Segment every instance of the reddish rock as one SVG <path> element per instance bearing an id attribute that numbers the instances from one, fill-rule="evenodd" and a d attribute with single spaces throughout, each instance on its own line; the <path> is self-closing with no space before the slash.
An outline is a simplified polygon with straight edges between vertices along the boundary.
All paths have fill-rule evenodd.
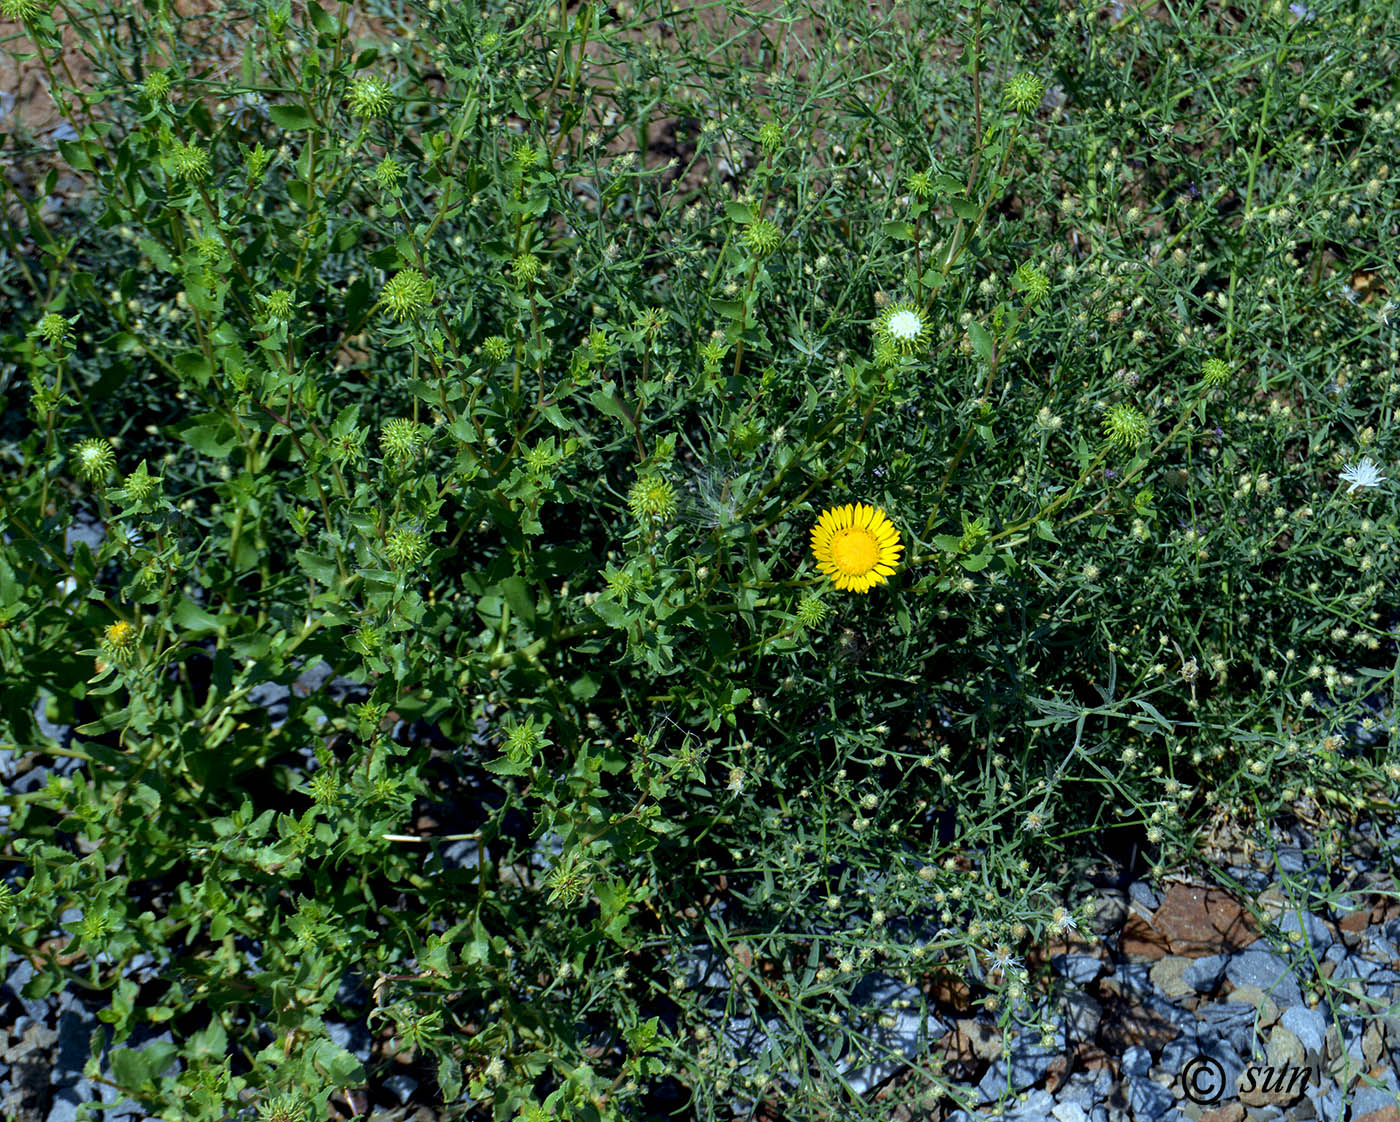
<path id="1" fill-rule="evenodd" d="M 979 1064 L 976 1044 L 972 1037 L 960 1029 L 956 1029 L 952 1032 L 946 1033 L 931 1049 L 931 1053 L 939 1058 L 942 1071 L 948 1076 L 956 1080 L 971 1079 Z"/>
<path id="2" fill-rule="evenodd" d="M 1370 924 L 1370 912 L 1357 910 L 1346 914 L 1338 922 L 1338 927 L 1343 933 L 1355 935 L 1365 930 Z"/>
<path id="3" fill-rule="evenodd" d="M 1200 1116 L 1199 1122 L 1243 1122 L 1246 1113 L 1244 1108 L 1239 1102 L 1232 1102 L 1222 1106 L 1204 1111 Z"/>
<path id="4" fill-rule="evenodd" d="M 1240 949 L 1253 943 L 1259 936 L 1243 906 L 1229 894 L 1216 888 L 1205 888 L 1174 882 L 1169 887 L 1152 919 L 1152 928 L 1167 940 L 1171 953 L 1188 957 L 1201 957 Z"/>
<path id="5" fill-rule="evenodd" d="M 1064 1056 L 1057 1056 L 1051 1061 L 1046 1073 L 1045 1090 L 1054 1095 L 1067 1080 L 1070 1072 L 1070 1059 Z"/>
<path id="6" fill-rule="evenodd" d="M 929 997 L 940 1009 L 966 1015 L 971 1011 L 971 988 L 967 982 L 949 973 L 940 971 L 928 977 L 926 991 Z"/>
<path id="7" fill-rule="evenodd" d="M 1073 1069 L 1091 1071 L 1103 1068 L 1108 1070 L 1112 1078 L 1116 1081 L 1118 1077 L 1118 1058 L 1106 1052 L 1097 1045 L 1086 1042 L 1076 1046 L 1073 1053 L 1074 1061 Z"/>
<path id="8" fill-rule="evenodd" d="M 1395 1106 L 1391 1105 L 1358 1117 L 1354 1122 L 1400 1122 L 1400 1111 Z"/>
<path id="9" fill-rule="evenodd" d="M 1400 917 L 1400 899 L 1389 895 L 1378 895 L 1370 914 L 1370 924 L 1376 926 L 1382 926 L 1388 923 L 1393 919 Z"/>
<path id="10" fill-rule="evenodd" d="M 1136 913 L 1131 913 L 1123 924 L 1120 945 L 1121 953 L 1130 961 L 1155 961 L 1163 957 L 1168 953 L 1169 941 Z"/>

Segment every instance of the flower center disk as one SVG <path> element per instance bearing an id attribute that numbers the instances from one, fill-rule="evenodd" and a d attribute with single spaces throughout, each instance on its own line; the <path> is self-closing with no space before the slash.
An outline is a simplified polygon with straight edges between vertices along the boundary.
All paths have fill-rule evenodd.
<path id="1" fill-rule="evenodd" d="M 889 325 L 890 334 L 897 338 L 910 340 L 918 337 L 922 324 L 916 312 L 905 310 L 896 313 L 890 318 Z"/>
<path id="2" fill-rule="evenodd" d="M 832 556 L 837 565 L 845 572 L 853 575 L 866 573 L 874 567 L 878 558 L 878 544 L 874 536 L 867 529 L 851 527 L 838 531 L 834 536 L 832 542 Z"/>

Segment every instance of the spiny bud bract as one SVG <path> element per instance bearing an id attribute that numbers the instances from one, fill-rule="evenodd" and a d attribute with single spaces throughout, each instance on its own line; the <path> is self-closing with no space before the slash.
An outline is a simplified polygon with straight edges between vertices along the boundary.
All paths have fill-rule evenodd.
<path id="1" fill-rule="evenodd" d="M 1003 92 L 1003 102 L 1005 106 L 1020 114 L 1026 114 L 1038 108 L 1044 95 L 1044 85 L 1041 79 L 1031 73 L 1020 73 L 1011 78 L 1007 83 Z"/>
<path id="2" fill-rule="evenodd" d="M 428 307 L 432 299 L 434 290 L 432 282 L 416 269 L 405 269 L 400 271 L 385 284 L 380 297 L 380 303 L 400 321 L 415 316 Z"/>
<path id="3" fill-rule="evenodd" d="M 744 245 L 758 257 L 765 257 L 776 251 L 782 240 L 781 229 L 769 219 L 759 218 L 744 228 L 741 238 Z"/>
<path id="4" fill-rule="evenodd" d="M 76 471 L 79 477 L 89 482 L 105 480 L 115 466 L 115 460 L 111 444 L 108 440 L 101 438 L 89 438 L 79 443 L 73 450 Z"/>
<path id="5" fill-rule="evenodd" d="M 1132 406 L 1125 403 L 1119 403 L 1108 407 L 1101 422 L 1105 432 L 1105 436 L 1111 446 L 1130 449 L 1135 447 L 1148 437 L 1149 423 L 1145 415 Z"/>
<path id="6" fill-rule="evenodd" d="M 660 522 L 673 514 L 676 508 L 676 493 L 671 483 L 659 475 L 649 475 L 638 479 L 629 492 L 628 503 L 634 516 L 644 522 Z"/>
<path id="7" fill-rule="evenodd" d="M 393 104 L 394 96 L 388 82 L 381 77 L 374 75 L 363 75 L 352 81 L 348 97 L 351 111 L 355 116 L 368 119 L 376 118 L 385 114 Z"/>
<path id="8" fill-rule="evenodd" d="M 1206 385 L 1213 387 L 1221 386 L 1227 382 L 1230 376 L 1230 368 L 1228 363 L 1218 358 L 1211 358 L 1204 361 L 1202 365 L 1202 377 Z"/>

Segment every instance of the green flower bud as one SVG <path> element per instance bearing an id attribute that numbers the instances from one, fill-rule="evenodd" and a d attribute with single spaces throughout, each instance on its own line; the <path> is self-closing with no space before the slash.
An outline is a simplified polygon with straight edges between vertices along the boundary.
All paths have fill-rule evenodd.
<path id="1" fill-rule="evenodd" d="M 1124 403 L 1119 403 L 1108 408 L 1101 422 L 1107 439 L 1111 446 L 1127 449 L 1133 449 L 1146 438 L 1149 432 L 1149 421 L 1138 409 Z"/>
<path id="2" fill-rule="evenodd" d="M 191 144 L 180 144 L 171 152 L 170 161 L 175 175 L 186 182 L 199 182 L 206 178 L 210 171 L 210 159 L 206 150 Z"/>
<path id="3" fill-rule="evenodd" d="M 1003 104 L 1019 114 L 1028 114 L 1040 106 L 1044 93 L 1044 85 L 1040 78 L 1028 73 L 1020 73 L 1009 80 L 1003 92 Z"/>
<path id="4" fill-rule="evenodd" d="M 776 251 L 782 240 L 781 230 L 776 224 L 766 219 L 760 218 L 745 226 L 741 239 L 744 245 L 758 257 L 766 257 Z"/>
<path id="5" fill-rule="evenodd" d="M 381 430 L 380 447 L 385 457 L 401 465 L 414 458 L 424 443 L 424 433 L 421 425 L 409 419 L 397 418 L 386 422 Z"/>
<path id="6" fill-rule="evenodd" d="M 533 283 L 538 276 L 541 268 L 541 262 L 539 258 L 529 252 L 515 257 L 512 263 L 512 270 L 517 283 L 522 285 Z"/>
<path id="7" fill-rule="evenodd" d="M 144 458 L 136 469 L 125 477 L 123 488 L 127 496 L 134 502 L 140 502 L 156 490 L 160 482 L 159 478 L 152 478 L 149 474 L 146 462 Z"/>
<path id="8" fill-rule="evenodd" d="M 650 475 L 641 478 L 634 484 L 629 493 L 629 506 L 634 516 L 644 522 L 656 522 L 663 521 L 676 511 L 676 497 L 674 489 L 670 482 L 657 475 Z"/>
<path id="9" fill-rule="evenodd" d="M 415 564 L 425 556 L 428 546 L 425 535 L 415 530 L 403 529 L 395 529 L 386 534 L 384 549 L 385 555 L 395 567 L 404 567 Z"/>
<path id="10" fill-rule="evenodd" d="M 35 332 L 51 346 L 57 346 L 64 342 L 71 333 L 71 327 L 69 321 L 57 313 L 47 313 L 40 319 L 35 328 Z"/>
<path id="11" fill-rule="evenodd" d="M 169 72 L 163 69 L 157 69 L 148 73 L 143 84 L 143 95 L 152 103 L 162 102 L 167 99 L 171 83 Z"/>
<path id="12" fill-rule="evenodd" d="M 784 142 L 784 131 L 782 127 L 777 121 L 769 120 L 760 127 L 757 136 L 758 141 L 770 158 Z"/>
<path id="13" fill-rule="evenodd" d="M 1039 303 L 1049 291 L 1050 285 L 1049 277 L 1038 268 L 1027 262 L 1020 265 L 1013 277 L 1013 285 L 1025 294 L 1026 306 L 1033 306 Z"/>
<path id="14" fill-rule="evenodd" d="M 384 78 L 374 75 L 365 75 L 353 79 L 348 97 L 352 114 L 358 117 L 369 119 L 377 118 L 387 113 L 395 99 L 390 85 Z"/>
<path id="15" fill-rule="evenodd" d="M 115 466 L 114 456 L 111 444 L 104 438 L 89 438 L 78 444 L 73 451 L 76 471 L 79 477 L 89 482 L 105 480 Z"/>
<path id="16" fill-rule="evenodd" d="M 908 191 L 919 199 L 927 199 L 933 192 L 932 176 L 927 171 L 918 171 L 909 174 L 904 181 Z"/>
<path id="17" fill-rule="evenodd" d="M 400 271 L 386 283 L 381 293 L 380 302 L 400 321 L 417 315 L 427 308 L 431 302 L 434 290 L 432 282 L 416 269 L 405 269 Z"/>
<path id="18" fill-rule="evenodd" d="M 1206 386 L 1215 387 L 1223 385 L 1229 380 L 1231 371 L 1228 363 L 1218 358 L 1209 358 L 1202 364 L 1202 376 Z"/>
<path id="19" fill-rule="evenodd" d="M 493 364 L 498 364 L 506 358 L 509 352 L 509 343 L 502 335 L 492 335 L 484 340 L 482 344 L 482 351 L 487 361 Z"/>
<path id="20" fill-rule="evenodd" d="M 264 306 L 266 313 L 271 320 L 284 321 L 289 318 L 292 308 L 292 292 L 285 288 L 278 288 L 263 297 Z"/>

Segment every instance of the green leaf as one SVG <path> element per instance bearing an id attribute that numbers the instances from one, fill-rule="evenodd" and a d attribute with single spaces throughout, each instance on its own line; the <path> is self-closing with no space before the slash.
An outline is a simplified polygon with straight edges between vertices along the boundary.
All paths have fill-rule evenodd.
<path id="1" fill-rule="evenodd" d="M 598 693 L 600 686 L 598 679 L 588 673 L 583 673 L 569 688 L 570 693 L 577 701 L 586 702 Z"/>
<path id="2" fill-rule="evenodd" d="M 519 576 L 512 576 L 489 588 L 487 593 L 500 595 L 509 606 L 514 615 L 528 623 L 534 623 L 536 607 L 535 599 L 523 578 Z"/>
<path id="3" fill-rule="evenodd" d="M 981 208 L 975 203 L 965 198 L 955 197 L 950 200 L 950 204 L 957 217 L 969 221 L 976 220 L 980 214 Z"/>
<path id="4" fill-rule="evenodd" d="M 889 237 L 905 240 L 914 240 L 914 229 L 911 223 L 903 220 L 892 220 L 884 223 L 884 231 Z"/>
<path id="5" fill-rule="evenodd" d="M 93 166 L 88 156 L 85 145 L 76 142 L 65 140 L 58 140 L 57 145 L 61 154 L 70 167 L 77 171 L 92 170 Z"/>
<path id="6" fill-rule="evenodd" d="M 315 122 L 303 107 L 287 105 L 273 105 L 268 108 L 269 115 L 274 123 L 280 128 L 286 131 L 300 131 L 310 129 Z"/>
<path id="7" fill-rule="evenodd" d="M 960 565 L 969 572 L 977 572 L 987 567 L 993 558 L 991 552 L 958 558 Z"/>
<path id="8" fill-rule="evenodd" d="M 173 620 L 184 630 L 192 633 L 217 632 L 222 625 L 220 619 L 207 612 L 186 596 L 181 596 L 172 615 Z"/>
<path id="9" fill-rule="evenodd" d="M 751 208 L 745 204 L 730 200 L 725 200 L 724 205 L 727 216 L 733 221 L 739 224 L 750 224 L 755 220 L 755 216 Z"/>
<path id="10" fill-rule="evenodd" d="M 175 356 L 172 362 L 182 375 L 188 377 L 202 385 L 206 385 L 213 375 L 213 370 L 209 362 L 202 353 L 195 351 L 187 351 Z"/>
<path id="11" fill-rule="evenodd" d="M 338 36 L 340 32 L 340 26 L 337 20 L 324 10 L 313 0 L 308 0 L 307 11 L 313 25 L 318 32 L 333 37 Z"/>
<path id="12" fill-rule="evenodd" d="M 545 418 L 558 429 L 568 430 L 574 427 L 564 416 L 557 405 L 551 404 L 543 407 L 540 411 Z"/>
<path id="13" fill-rule="evenodd" d="M 964 184 L 951 174 L 944 172 L 934 176 L 933 185 L 937 191 L 944 195 L 956 195 L 964 189 Z"/>
<path id="14" fill-rule="evenodd" d="M 444 1102 L 449 1103 L 455 1102 L 458 1098 L 462 1087 L 462 1064 L 449 1056 L 440 1056 L 437 1072 L 437 1080 L 444 1097 Z"/>
<path id="15" fill-rule="evenodd" d="M 310 551 L 302 549 L 295 552 L 294 557 L 304 572 L 326 586 L 333 588 L 338 576 L 336 566 L 334 562 Z"/>
<path id="16" fill-rule="evenodd" d="M 739 319 L 745 314 L 746 306 L 743 301 L 736 301 L 716 300 L 711 302 L 712 309 L 731 319 Z"/>
<path id="17" fill-rule="evenodd" d="M 589 399 L 592 404 L 602 412 L 630 424 L 631 416 L 615 396 L 612 384 L 608 383 L 604 389 L 595 391 L 591 394 Z"/>
<path id="18" fill-rule="evenodd" d="M 172 273 L 176 271 L 175 263 L 161 244 L 149 238 L 142 238 L 137 241 L 141 250 L 151 261 L 158 268 L 163 272 Z"/>
<path id="19" fill-rule="evenodd" d="M 465 965 L 473 965 L 488 960 L 490 949 L 489 939 L 478 914 L 474 920 L 472 940 L 463 946 L 462 959 Z"/>
<path id="20" fill-rule="evenodd" d="M 629 623 L 629 616 L 625 609 L 614 600 L 601 596 L 591 605 L 592 611 L 612 627 L 618 629 L 625 629 Z"/>
<path id="21" fill-rule="evenodd" d="M 976 320 L 968 323 L 968 331 L 975 352 L 985 361 L 989 363 L 993 361 L 995 350 L 991 335 Z"/>
<path id="22" fill-rule="evenodd" d="M 176 435 L 197 452 L 219 459 L 226 458 L 238 441 L 238 437 L 231 424 L 223 415 L 216 413 L 207 413 L 195 416 L 175 431 Z"/>
<path id="23" fill-rule="evenodd" d="M 961 537 L 954 535 L 935 535 L 932 540 L 935 545 L 945 552 L 955 554 L 961 551 Z"/>
<path id="24" fill-rule="evenodd" d="M 113 1072 L 124 1089 L 135 1090 L 148 1081 L 152 1082 L 167 1069 L 179 1054 L 179 1049 L 172 1042 L 158 1041 L 149 1044 L 140 1051 L 125 1048 L 112 1050 L 109 1057 Z"/>
<path id="25" fill-rule="evenodd" d="M 310 1048 L 310 1056 L 315 1067 L 335 1086 L 352 1086 L 366 1082 L 366 1070 L 357 1058 L 332 1040 L 322 1038 L 314 1041 Z"/>
<path id="26" fill-rule="evenodd" d="M 1052 524 L 1048 520 L 1042 519 L 1036 522 L 1034 528 L 1037 536 L 1043 540 L 1053 542 L 1058 544 L 1058 539 L 1054 536 Z"/>

